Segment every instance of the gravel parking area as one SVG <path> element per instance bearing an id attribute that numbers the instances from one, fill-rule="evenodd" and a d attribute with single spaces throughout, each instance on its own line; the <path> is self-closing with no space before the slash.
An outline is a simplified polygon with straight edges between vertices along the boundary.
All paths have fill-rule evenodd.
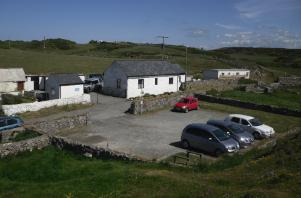
<path id="1" fill-rule="evenodd" d="M 90 116 L 90 124 L 86 127 L 68 131 L 63 131 L 60 135 L 65 136 L 85 144 L 107 147 L 114 150 L 131 154 L 150 160 L 156 160 L 161 159 L 179 152 L 183 152 L 183 150 L 177 147 L 173 146 L 173 143 L 179 142 L 182 130 L 188 123 L 205 122 L 210 118 L 219 119 L 225 118 L 226 114 L 220 112 L 205 110 L 201 108 L 197 111 L 192 111 L 188 113 L 182 113 L 172 112 L 169 110 L 164 110 L 139 116 L 132 115 L 123 113 L 128 109 L 130 102 L 124 99 L 100 95 L 99 98 L 99 104 L 97 104 L 91 109 Z"/>

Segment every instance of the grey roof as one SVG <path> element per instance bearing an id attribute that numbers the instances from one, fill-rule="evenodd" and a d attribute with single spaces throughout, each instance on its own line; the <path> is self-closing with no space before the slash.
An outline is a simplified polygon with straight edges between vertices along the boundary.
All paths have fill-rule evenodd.
<path id="1" fill-rule="evenodd" d="M 83 82 L 78 75 L 79 74 L 75 74 L 71 73 L 69 74 L 50 74 L 47 80 L 47 82 L 56 83 L 54 84 L 64 85 L 79 84 L 83 84 Z"/>
<path id="2" fill-rule="evenodd" d="M 0 68 L 0 82 L 14 82 L 25 81 L 25 73 L 23 69 L 24 68 L 9 68 L 3 69 L 5 68 Z"/>
<path id="3" fill-rule="evenodd" d="M 120 69 L 125 75 L 129 77 L 144 76 L 149 76 L 170 75 L 174 75 L 185 74 L 185 71 L 177 64 L 172 64 L 167 61 L 151 60 L 124 60 L 120 61 L 114 61 L 111 66 L 111 68 L 118 69 Z"/>

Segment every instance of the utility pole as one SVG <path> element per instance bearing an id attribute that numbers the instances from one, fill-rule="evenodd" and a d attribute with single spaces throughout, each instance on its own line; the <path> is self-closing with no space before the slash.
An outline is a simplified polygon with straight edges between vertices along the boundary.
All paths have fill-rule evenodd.
<path id="1" fill-rule="evenodd" d="M 46 49 L 46 42 L 45 37 L 44 35 L 43 44 L 43 49 Z"/>
<path id="2" fill-rule="evenodd" d="M 158 36 L 156 37 L 162 38 L 162 44 L 161 49 L 162 47 L 162 55 L 163 53 L 162 57 L 162 61 L 164 57 L 164 51 L 165 43 L 165 39 L 169 38 L 169 37 L 162 35 L 163 36 Z"/>

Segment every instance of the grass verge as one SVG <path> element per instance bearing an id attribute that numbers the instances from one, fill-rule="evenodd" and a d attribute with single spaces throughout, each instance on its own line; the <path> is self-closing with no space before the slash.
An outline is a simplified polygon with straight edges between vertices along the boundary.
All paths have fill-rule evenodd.
<path id="1" fill-rule="evenodd" d="M 27 112 L 19 114 L 18 115 L 23 119 L 30 119 L 44 117 L 51 115 L 52 115 L 64 112 L 68 112 L 76 110 L 85 109 L 89 108 L 94 105 L 90 104 L 70 104 L 72 105 L 56 106 L 48 108 L 45 108 L 38 111 L 32 112 Z"/>

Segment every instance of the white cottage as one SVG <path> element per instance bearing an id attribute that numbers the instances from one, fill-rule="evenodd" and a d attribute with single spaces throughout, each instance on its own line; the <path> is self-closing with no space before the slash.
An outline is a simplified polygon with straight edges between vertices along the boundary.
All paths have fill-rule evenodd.
<path id="1" fill-rule="evenodd" d="M 0 96 L 2 92 L 3 93 L 12 94 L 16 95 L 24 92 L 24 83 L 26 79 L 25 78 L 25 73 L 23 69 L 24 68 L 11 68 L 3 69 L 5 68 L 0 68 Z"/>
<path id="2" fill-rule="evenodd" d="M 249 79 L 250 77 L 250 70 L 246 69 L 211 69 L 209 70 L 205 70 L 203 73 L 203 77 L 205 80 L 216 79 L 237 79 L 242 78 Z"/>
<path id="3" fill-rule="evenodd" d="M 156 95 L 161 94 L 167 92 L 175 92 L 179 91 L 180 85 L 185 82 L 185 73 L 183 69 L 177 64 L 172 64 L 166 61 L 146 60 L 125 60 L 121 61 L 114 61 L 110 67 L 105 71 L 103 78 L 104 82 L 103 93 L 114 96 L 121 97 L 129 98 L 141 96 L 147 94 L 152 94 Z"/>
<path id="4" fill-rule="evenodd" d="M 83 87 L 83 82 L 80 77 L 76 74 L 50 74 L 47 79 L 45 85 L 45 91 L 48 95 L 49 99 L 55 99 L 68 98 L 72 97 L 81 96 L 84 94 Z"/>

